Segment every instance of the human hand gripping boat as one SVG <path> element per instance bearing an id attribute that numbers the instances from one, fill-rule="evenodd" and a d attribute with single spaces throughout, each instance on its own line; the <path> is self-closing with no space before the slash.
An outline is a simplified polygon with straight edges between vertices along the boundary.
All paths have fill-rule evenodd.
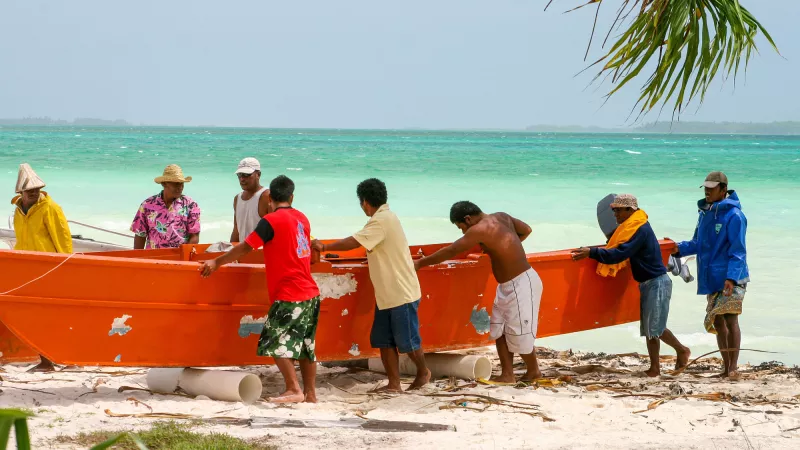
<path id="1" fill-rule="evenodd" d="M 171 249 L 64 254 L 0 250 L 0 320 L 23 342 L 55 363 L 89 366 L 198 367 L 270 364 L 272 359 L 256 356 L 257 342 L 269 305 L 261 251 L 254 251 L 237 264 L 221 267 L 214 277 L 203 279 L 198 272 L 199 262 L 221 255 L 217 252 L 205 252 L 209 244 L 197 244 Z M 569 250 L 527 254 L 527 259 L 543 280 L 544 290 L 540 305 L 538 337 L 546 337 L 639 321 L 639 290 L 628 272 L 612 278 L 596 275 L 596 263 L 590 260 L 572 261 Z M 497 283 L 491 272 L 489 257 L 476 248 L 441 264 L 418 271 L 422 294 L 419 317 L 424 352 L 433 352 L 490 346 L 489 319 Z M 378 350 L 370 348 L 369 337 L 375 302 L 363 249 L 324 255 L 311 269 L 322 296 L 316 351 L 319 361 L 360 359 L 378 356 Z M 435 252 L 447 244 L 435 244 L 409 247 L 415 258 Z M 667 240 L 658 242 L 665 262 L 674 250 L 675 243 Z"/>

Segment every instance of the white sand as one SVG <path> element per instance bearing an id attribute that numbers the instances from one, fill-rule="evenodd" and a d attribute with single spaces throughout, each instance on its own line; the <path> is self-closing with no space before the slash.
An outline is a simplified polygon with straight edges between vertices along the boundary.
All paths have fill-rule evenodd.
<path id="1" fill-rule="evenodd" d="M 53 443 L 54 437 L 104 429 L 115 430 L 146 427 L 158 419 L 109 417 L 104 411 L 121 414 L 157 413 L 179 413 L 206 417 L 270 417 L 339 420 L 361 414 L 372 419 L 400 420 L 455 425 L 458 431 L 414 432 L 380 432 L 327 428 L 290 428 L 256 429 L 243 425 L 206 425 L 195 430 L 222 432 L 243 438 L 269 437 L 280 448 L 460 448 L 554 448 L 737 449 L 800 448 L 800 428 L 800 372 L 783 369 L 756 370 L 744 366 L 744 379 L 736 383 L 704 378 L 715 370 L 702 361 L 689 373 L 673 378 L 647 379 L 634 377 L 626 371 L 642 369 L 647 361 L 633 356 L 593 359 L 542 349 L 541 366 L 547 376 L 566 376 L 567 382 L 551 387 L 478 386 L 459 379 L 460 390 L 446 392 L 451 380 L 439 380 L 420 393 L 391 396 L 363 395 L 383 379 L 382 375 L 343 367 L 320 367 L 317 386 L 320 403 L 279 407 L 262 401 L 252 405 L 152 394 L 142 391 L 117 392 L 120 386 L 145 387 L 145 369 L 71 368 L 50 374 L 31 374 L 24 372 L 27 366 L 4 366 L 0 406 L 26 408 L 37 413 L 29 425 L 35 448 L 74 448 Z M 538 410 L 555 421 L 546 423 L 542 418 L 523 414 L 511 407 L 494 405 L 482 412 L 463 409 L 439 409 L 457 398 L 425 396 L 433 393 L 482 395 L 540 406 Z M 649 404 L 678 386 L 690 394 L 722 393 L 733 396 L 732 403 L 691 398 L 674 398 L 644 413 Z M 275 367 L 239 369 L 258 373 L 263 378 L 265 396 L 277 394 L 283 385 Z M 633 393 L 655 395 L 614 398 L 626 394 L 586 386 L 594 382 L 618 383 L 609 386 Z M 607 373 L 597 372 L 579 375 L 571 369 L 592 363 Z M 488 406 L 468 398 L 465 406 L 480 409 Z M 664 372 L 671 365 L 666 358 L 662 365 Z"/>

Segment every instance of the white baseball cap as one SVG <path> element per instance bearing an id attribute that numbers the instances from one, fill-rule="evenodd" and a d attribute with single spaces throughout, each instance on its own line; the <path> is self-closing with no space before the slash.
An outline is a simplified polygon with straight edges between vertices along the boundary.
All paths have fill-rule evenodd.
<path id="1" fill-rule="evenodd" d="M 260 164 L 258 160 L 252 157 L 248 157 L 243 159 L 242 159 L 238 165 L 238 170 L 234 173 L 239 174 L 239 173 L 246 174 L 251 174 L 256 171 L 260 171 L 261 169 Z"/>

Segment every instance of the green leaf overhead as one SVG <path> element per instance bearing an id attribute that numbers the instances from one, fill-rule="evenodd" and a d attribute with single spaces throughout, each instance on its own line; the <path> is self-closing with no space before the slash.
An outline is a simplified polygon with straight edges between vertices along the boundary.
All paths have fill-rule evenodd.
<path id="1" fill-rule="evenodd" d="M 633 80 L 640 77 L 643 71 L 652 71 L 641 87 L 641 93 L 633 109 L 637 116 L 647 113 L 660 103 L 662 108 L 668 104 L 673 103 L 673 115 L 682 113 L 694 100 L 702 104 L 708 89 L 721 68 L 726 77 L 733 77 L 734 83 L 743 61 L 745 70 L 754 51 L 758 51 L 755 39 L 760 32 L 777 53 L 777 46 L 767 31 L 738 0 L 616 0 L 621 4 L 603 43 L 604 48 L 614 32 L 619 33 L 608 51 L 589 67 L 601 66 L 594 80 L 610 77 L 613 86 L 606 96 L 610 97 Z M 612 0 L 590 0 L 568 12 L 590 5 L 596 5 L 595 19 L 586 54 L 588 55 L 594 37 L 600 6 Z M 545 9 L 554 1 L 550 0 Z"/>

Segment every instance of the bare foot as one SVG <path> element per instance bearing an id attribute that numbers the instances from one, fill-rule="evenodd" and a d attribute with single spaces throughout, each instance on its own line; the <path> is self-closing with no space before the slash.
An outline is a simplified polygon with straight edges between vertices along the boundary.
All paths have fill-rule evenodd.
<path id="1" fill-rule="evenodd" d="M 738 371 L 734 370 L 732 371 L 730 371 L 728 375 L 728 379 L 731 381 L 740 381 L 741 379 L 741 375 Z"/>
<path id="2" fill-rule="evenodd" d="M 402 393 L 402 388 L 400 387 L 396 387 L 388 385 L 380 388 L 374 389 L 367 392 L 370 393 L 374 393 L 372 394 L 383 393 Z"/>
<path id="3" fill-rule="evenodd" d="M 407 389 L 408 391 L 415 390 L 419 389 L 428 383 L 429 383 L 431 376 L 430 370 L 426 369 L 426 373 L 422 376 L 418 375 L 416 377 L 412 383 Z"/>
<path id="4" fill-rule="evenodd" d="M 309 403 L 317 403 L 317 399 L 316 394 L 315 392 L 308 392 L 304 394 L 304 402 Z"/>
<path id="5" fill-rule="evenodd" d="M 491 376 L 490 381 L 498 382 L 503 383 L 515 383 L 516 381 L 515 377 L 514 377 L 513 373 L 511 374 L 503 374 L 496 376 Z"/>
<path id="6" fill-rule="evenodd" d="M 288 391 L 278 396 L 269 398 L 269 402 L 274 403 L 299 403 L 304 401 L 305 397 L 303 393 L 299 392 L 290 392 Z"/>
<path id="7" fill-rule="evenodd" d="M 648 377 L 656 377 L 660 376 L 660 368 L 656 367 L 657 368 L 651 368 L 646 371 L 642 372 Z"/>
<path id="8" fill-rule="evenodd" d="M 675 370 L 681 370 L 687 367 L 691 353 L 690 349 L 687 347 L 683 347 L 683 349 L 677 352 L 677 359 L 675 367 Z"/>
<path id="9" fill-rule="evenodd" d="M 526 382 L 532 382 L 543 377 L 541 371 L 538 370 L 533 372 L 529 371 L 521 377 L 521 381 Z"/>

